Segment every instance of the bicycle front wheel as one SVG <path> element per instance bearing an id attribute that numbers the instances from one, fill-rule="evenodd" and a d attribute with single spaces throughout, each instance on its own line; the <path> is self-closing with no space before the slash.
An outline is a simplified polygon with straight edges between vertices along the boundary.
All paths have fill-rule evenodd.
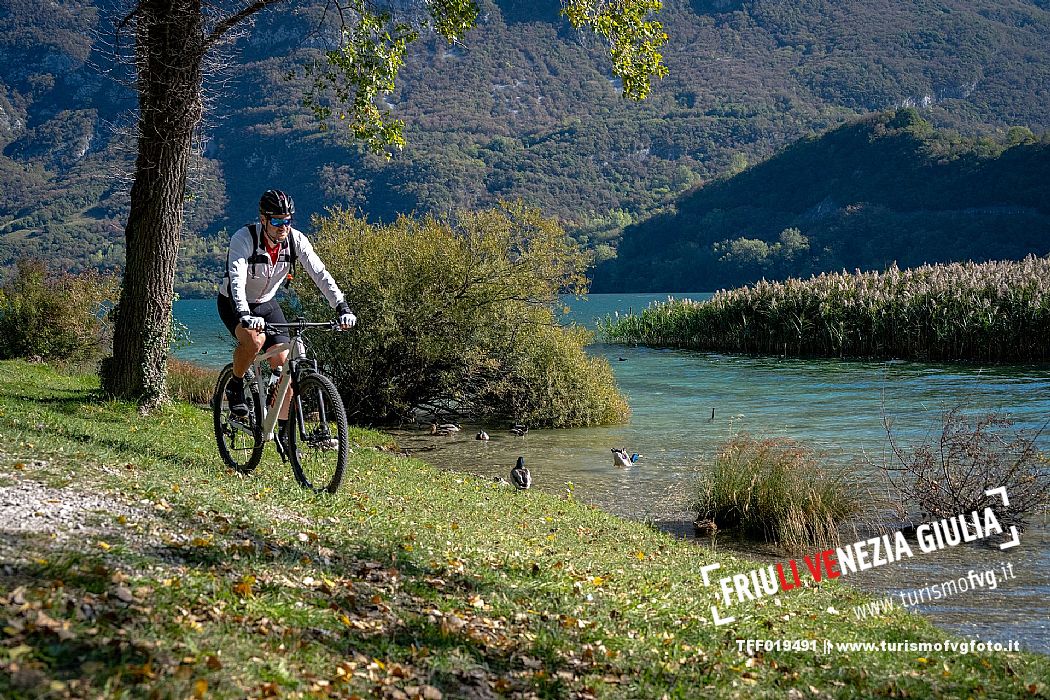
<path id="1" fill-rule="evenodd" d="M 232 363 L 221 371 L 212 400 L 214 429 L 219 453 L 224 463 L 230 468 L 242 473 L 249 473 L 255 469 L 261 460 L 264 447 L 260 428 L 259 411 L 260 402 L 258 392 L 253 383 L 245 382 L 245 396 L 249 409 L 248 415 L 243 417 L 234 416 L 229 409 L 225 394 L 227 386 L 233 375 Z"/>
<path id="2" fill-rule="evenodd" d="M 298 384 L 298 391 L 293 406 L 294 411 L 288 426 L 288 451 L 294 475 L 301 486 L 320 492 L 336 493 L 342 480 L 349 452 L 347 420 L 343 403 L 333 382 L 325 376 L 317 374 L 307 374 Z"/>

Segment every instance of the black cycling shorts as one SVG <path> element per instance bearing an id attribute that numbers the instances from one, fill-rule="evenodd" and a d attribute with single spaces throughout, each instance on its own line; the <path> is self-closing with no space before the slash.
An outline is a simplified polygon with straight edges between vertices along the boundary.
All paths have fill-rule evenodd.
<path id="1" fill-rule="evenodd" d="M 220 318 L 231 334 L 236 338 L 236 329 L 240 322 L 240 317 L 230 298 L 220 293 L 217 297 L 217 307 Z M 254 304 L 249 303 L 249 308 L 252 315 L 259 316 L 269 323 L 287 323 L 286 319 L 280 306 L 276 300 Z M 274 335 L 268 333 L 262 350 L 266 350 L 276 344 L 290 342 L 290 336 L 283 330 Z"/>

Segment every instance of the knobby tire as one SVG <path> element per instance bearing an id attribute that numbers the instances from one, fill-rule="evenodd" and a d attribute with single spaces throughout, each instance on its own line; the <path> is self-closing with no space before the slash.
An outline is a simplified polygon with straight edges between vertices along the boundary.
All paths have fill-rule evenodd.
<path id="1" fill-rule="evenodd" d="M 245 380 L 246 398 L 249 404 L 249 416 L 240 421 L 245 422 L 250 420 L 253 431 L 251 435 L 233 427 L 231 423 L 232 417 L 225 399 L 225 388 L 233 376 L 232 364 L 228 364 L 220 373 L 212 400 L 214 430 L 219 453 L 224 463 L 230 468 L 245 474 L 251 473 L 260 463 L 265 443 L 262 441 L 261 424 L 260 397 L 254 383 Z"/>
<path id="2" fill-rule="evenodd" d="M 322 374 L 310 373 L 300 380 L 290 416 L 286 443 L 294 475 L 301 486 L 319 492 L 336 493 L 342 481 L 349 452 L 347 420 L 342 400 L 333 382 Z M 337 447 L 324 447 L 323 442 L 329 445 L 332 438 L 338 441 Z M 320 420 L 322 406 L 325 422 Z M 305 425 L 299 422 L 305 418 Z M 329 464 L 334 459 L 335 465 Z"/>

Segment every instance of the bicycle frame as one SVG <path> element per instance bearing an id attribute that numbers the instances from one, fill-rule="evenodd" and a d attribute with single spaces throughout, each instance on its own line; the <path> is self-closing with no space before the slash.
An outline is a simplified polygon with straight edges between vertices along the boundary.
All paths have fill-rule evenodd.
<path id="1" fill-rule="evenodd" d="M 272 347 L 265 353 L 259 355 L 253 363 L 255 367 L 255 380 L 261 400 L 262 423 L 261 428 L 263 440 L 267 442 L 275 439 L 275 427 L 282 408 L 290 393 L 289 389 L 291 385 L 294 365 L 299 360 L 305 357 L 305 349 L 301 340 L 297 337 L 290 343 L 280 343 Z M 282 375 L 275 392 L 273 406 L 268 406 L 268 397 L 266 383 L 263 378 L 262 363 L 288 349 L 292 350 L 283 366 Z"/>
<path id="2" fill-rule="evenodd" d="M 282 324 L 267 324 L 267 330 L 288 329 L 291 337 L 289 342 L 276 344 L 264 353 L 258 354 L 253 362 L 254 378 L 260 400 L 261 423 L 260 428 L 263 442 L 275 441 L 276 437 L 275 428 L 282 408 L 290 395 L 290 387 L 297 377 L 294 377 L 300 363 L 308 360 L 305 343 L 300 336 L 305 329 L 313 327 L 332 327 L 333 323 L 310 323 L 303 321 Z M 273 407 L 267 405 L 268 396 L 263 370 L 263 363 L 285 351 L 290 350 L 288 358 L 282 367 L 282 376 L 275 391 Z M 251 428 L 240 421 L 230 421 L 240 430 L 252 432 Z M 303 425 L 302 407 L 297 404 L 294 409 L 300 413 L 298 424 Z M 322 414 L 322 420 L 327 418 Z"/>

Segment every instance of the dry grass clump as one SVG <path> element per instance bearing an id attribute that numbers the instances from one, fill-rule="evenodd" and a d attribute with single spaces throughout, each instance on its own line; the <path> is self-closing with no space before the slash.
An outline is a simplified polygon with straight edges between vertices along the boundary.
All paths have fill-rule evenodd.
<path id="1" fill-rule="evenodd" d="M 733 530 L 744 536 L 774 542 L 793 552 L 815 547 L 823 549 L 839 544 L 839 526 L 865 515 L 869 496 L 856 482 L 847 468 L 824 466 L 812 450 L 794 441 L 769 439 L 759 440 L 746 436 L 739 436 L 723 444 L 711 468 L 701 481 L 694 509 L 699 520 L 713 520 L 719 529 Z"/>
<path id="2" fill-rule="evenodd" d="M 213 394 L 218 373 L 214 370 L 202 367 L 193 363 L 169 357 L 167 379 L 169 391 L 173 398 L 197 404 L 208 404 L 211 400 Z"/>
<path id="3" fill-rule="evenodd" d="M 765 282 L 729 291 L 720 291 L 707 301 L 673 300 L 651 306 L 640 315 L 606 320 L 601 330 L 610 341 L 715 351 L 837 357 L 885 357 L 932 360 L 1033 361 L 1050 359 L 1050 272 L 1050 258 L 1028 257 L 1021 261 L 939 264 L 901 270 L 894 265 L 884 272 L 827 273 L 804 280 Z"/>

